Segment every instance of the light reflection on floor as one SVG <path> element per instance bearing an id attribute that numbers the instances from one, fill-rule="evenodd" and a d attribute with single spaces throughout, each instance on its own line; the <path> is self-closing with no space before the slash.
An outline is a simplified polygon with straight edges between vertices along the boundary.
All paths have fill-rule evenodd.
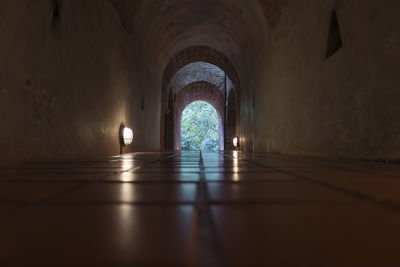
<path id="1" fill-rule="evenodd" d="M 0 170 L 0 266 L 85 266 L 106 264 L 112 266 L 158 265 L 163 266 L 204 266 L 202 259 L 216 257 L 223 261 L 219 266 L 229 265 L 250 266 L 279 266 L 286 265 L 319 266 L 331 265 L 346 266 L 363 265 L 386 266 L 400 266 L 398 248 L 400 217 L 400 165 L 393 164 L 335 161 L 256 154 L 247 155 L 234 150 L 226 154 L 210 152 L 154 153 L 133 153 L 94 162 L 75 162 L 36 163 L 13 170 Z M 199 202 L 199 185 L 206 189 L 201 196 L 204 203 Z M 210 222 L 211 228 L 204 227 L 204 218 Z M 200 212 L 199 207 L 206 205 L 205 211 Z"/>

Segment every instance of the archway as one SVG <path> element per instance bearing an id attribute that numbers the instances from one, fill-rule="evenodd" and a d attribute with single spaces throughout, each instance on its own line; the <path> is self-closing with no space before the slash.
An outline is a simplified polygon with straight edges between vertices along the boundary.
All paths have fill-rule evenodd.
<path id="1" fill-rule="evenodd" d="M 178 144 L 180 150 L 190 150 L 213 151 L 222 150 L 224 145 L 223 136 L 223 128 L 221 116 L 211 104 L 205 101 L 194 101 L 185 107 L 181 115 L 179 132 L 180 140 L 179 138 L 180 144 Z"/>
<path id="2" fill-rule="evenodd" d="M 174 111 L 174 127 L 173 125 L 174 133 L 174 149 L 179 151 L 181 142 L 180 140 L 181 118 L 183 110 L 191 103 L 198 101 L 204 101 L 210 104 L 217 111 L 219 119 L 219 130 L 220 132 L 219 137 L 220 149 L 223 150 L 224 148 L 224 115 L 224 96 L 222 92 L 214 85 L 203 81 L 195 82 L 188 85 L 184 88 L 175 96 Z"/>
<path id="3" fill-rule="evenodd" d="M 171 84 L 179 71 L 188 65 L 197 62 L 208 63 L 217 67 L 223 72 L 224 76 L 223 86 L 222 101 L 221 117 L 223 121 L 224 128 L 226 128 L 226 107 L 228 100 L 228 95 L 231 89 L 235 89 L 236 98 L 236 105 L 235 106 L 237 117 L 240 113 L 240 82 L 235 68 L 229 59 L 222 53 L 212 48 L 205 46 L 194 46 L 185 49 L 175 55 L 170 61 L 163 74 L 162 81 L 161 100 L 162 104 L 161 113 L 161 125 L 160 129 L 161 145 L 168 149 L 178 149 L 177 144 L 178 144 L 177 129 L 175 126 L 171 126 L 171 119 L 174 118 L 174 124 L 179 124 L 179 119 L 176 115 L 175 109 L 171 110 L 174 105 L 170 102 L 177 102 L 177 95 L 171 88 Z M 208 82 L 208 80 L 200 80 L 199 82 Z M 175 136 L 174 140 L 171 139 L 171 136 Z M 220 87 L 214 85 L 217 89 Z M 238 123 L 237 119 L 234 123 Z"/>

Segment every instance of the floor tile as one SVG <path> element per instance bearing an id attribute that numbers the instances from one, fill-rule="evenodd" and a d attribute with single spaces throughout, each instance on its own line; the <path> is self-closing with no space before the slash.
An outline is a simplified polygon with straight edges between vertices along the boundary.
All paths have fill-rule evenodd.
<path id="1" fill-rule="evenodd" d="M 123 173 L 119 173 L 112 176 L 109 176 L 104 179 L 109 180 L 127 182 L 153 182 L 157 181 L 164 182 L 177 182 L 181 181 L 188 182 L 195 182 L 199 181 L 200 177 L 200 173 L 181 173 L 177 172 L 161 173 L 154 173 L 132 172 L 125 172 Z"/>
<path id="2" fill-rule="evenodd" d="M 299 180 L 299 179 L 293 176 L 286 174 L 278 172 L 253 173 L 227 173 L 223 172 L 215 173 L 206 172 L 205 175 L 205 179 L 208 181 L 232 181 L 236 182 L 257 181 L 286 181 Z"/>
<path id="3" fill-rule="evenodd" d="M 191 206 L 159 207 L 120 205 L 114 206 L 85 206 L 63 207 L 37 207 L 25 212 L 3 219 L 0 223 L 0 248 L 0 263 L 4 266 L 12 266 L 6 264 L 14 264 L 14 266 L 67 266 L 102 265 L 115 266 L 122 265 L 137 266 L 142 264 L 151 265 L 183 265 L 189 260 L 187 256 L 190 248 L 191 229 L 193 208 Z"/>
<path id="4" fill-rule="evenodd" d="M 253 206 L 212 206 L 212 213 L 216 222 L 218 234 L 224 249 L 224 255 L 228 264 L 246 266 L 397 266 L 400 262 L 398 242 L 400 238 L 400 232 L 398 228 L 400 224 L 400 215 L 371 205 L 340 206 L 308 205 L 281 205 Z"/>
<path id="5" fill-rule="evenodd" d="M 191 202 L 195 202 L 197 194 L 197 185 L 193 183 L 178 184 L 160 183 L 137 184 L 131 183 L 99 183 L 86 186 L 74 191 L 60 196 L 52 200 L 51 203 L 86 203 L 100 204 L 113 203 L 135 203 L 150 204 L 150 203 L 162 205 L 170 203 Z"/>
<path id="6" fill-rule="evenodd" d="M 81 185 L 76 183 L 40 182 L 0 182 L 0 204 L 18 204 L 29 203 L 44 199 L 72 189 Z"/>
<path id="7" fill-rule="evenodd" d="M 299 181 L 266 182 L 254 183 L 228 183 L 210 182 L 207 187 L 211 202 L 212 201 L 220 201 L 246 203 L 246 202 L 287 203 L 307 203 L 311 204 L 330 203 L 344 203 L 358 202 L 362 201 L 360 198 L 347 194 L 299 180 Z"/>

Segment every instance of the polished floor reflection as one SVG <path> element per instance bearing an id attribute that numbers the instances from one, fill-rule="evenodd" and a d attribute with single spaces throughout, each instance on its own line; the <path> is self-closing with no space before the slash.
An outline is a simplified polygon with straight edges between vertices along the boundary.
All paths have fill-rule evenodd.
<path id="1" fill-rule="evenodd" d="M 253 266 L 400 266 L 400 165 L 352 161 L 333 161 L 272 155 L 232 153 L 178 152 L 174 153 L 136 153 L 90 161 L 61 161 L 21 163 L 16 168 L 0 168 L 0 266 Z"/>

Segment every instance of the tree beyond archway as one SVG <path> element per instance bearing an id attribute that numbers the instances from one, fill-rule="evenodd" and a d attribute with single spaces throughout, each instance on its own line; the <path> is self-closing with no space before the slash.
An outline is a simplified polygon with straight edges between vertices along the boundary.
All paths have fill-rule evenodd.
<path id="1" fill-rule="evenodd" d="M 195 101 L 187 106 L 182 113 L 181 122 L 181 150 L 191 150 L 214 151 L 219 150 L 218 122 L 219 122 L 218 114 L 214 107 L 205 101 Z"/>

